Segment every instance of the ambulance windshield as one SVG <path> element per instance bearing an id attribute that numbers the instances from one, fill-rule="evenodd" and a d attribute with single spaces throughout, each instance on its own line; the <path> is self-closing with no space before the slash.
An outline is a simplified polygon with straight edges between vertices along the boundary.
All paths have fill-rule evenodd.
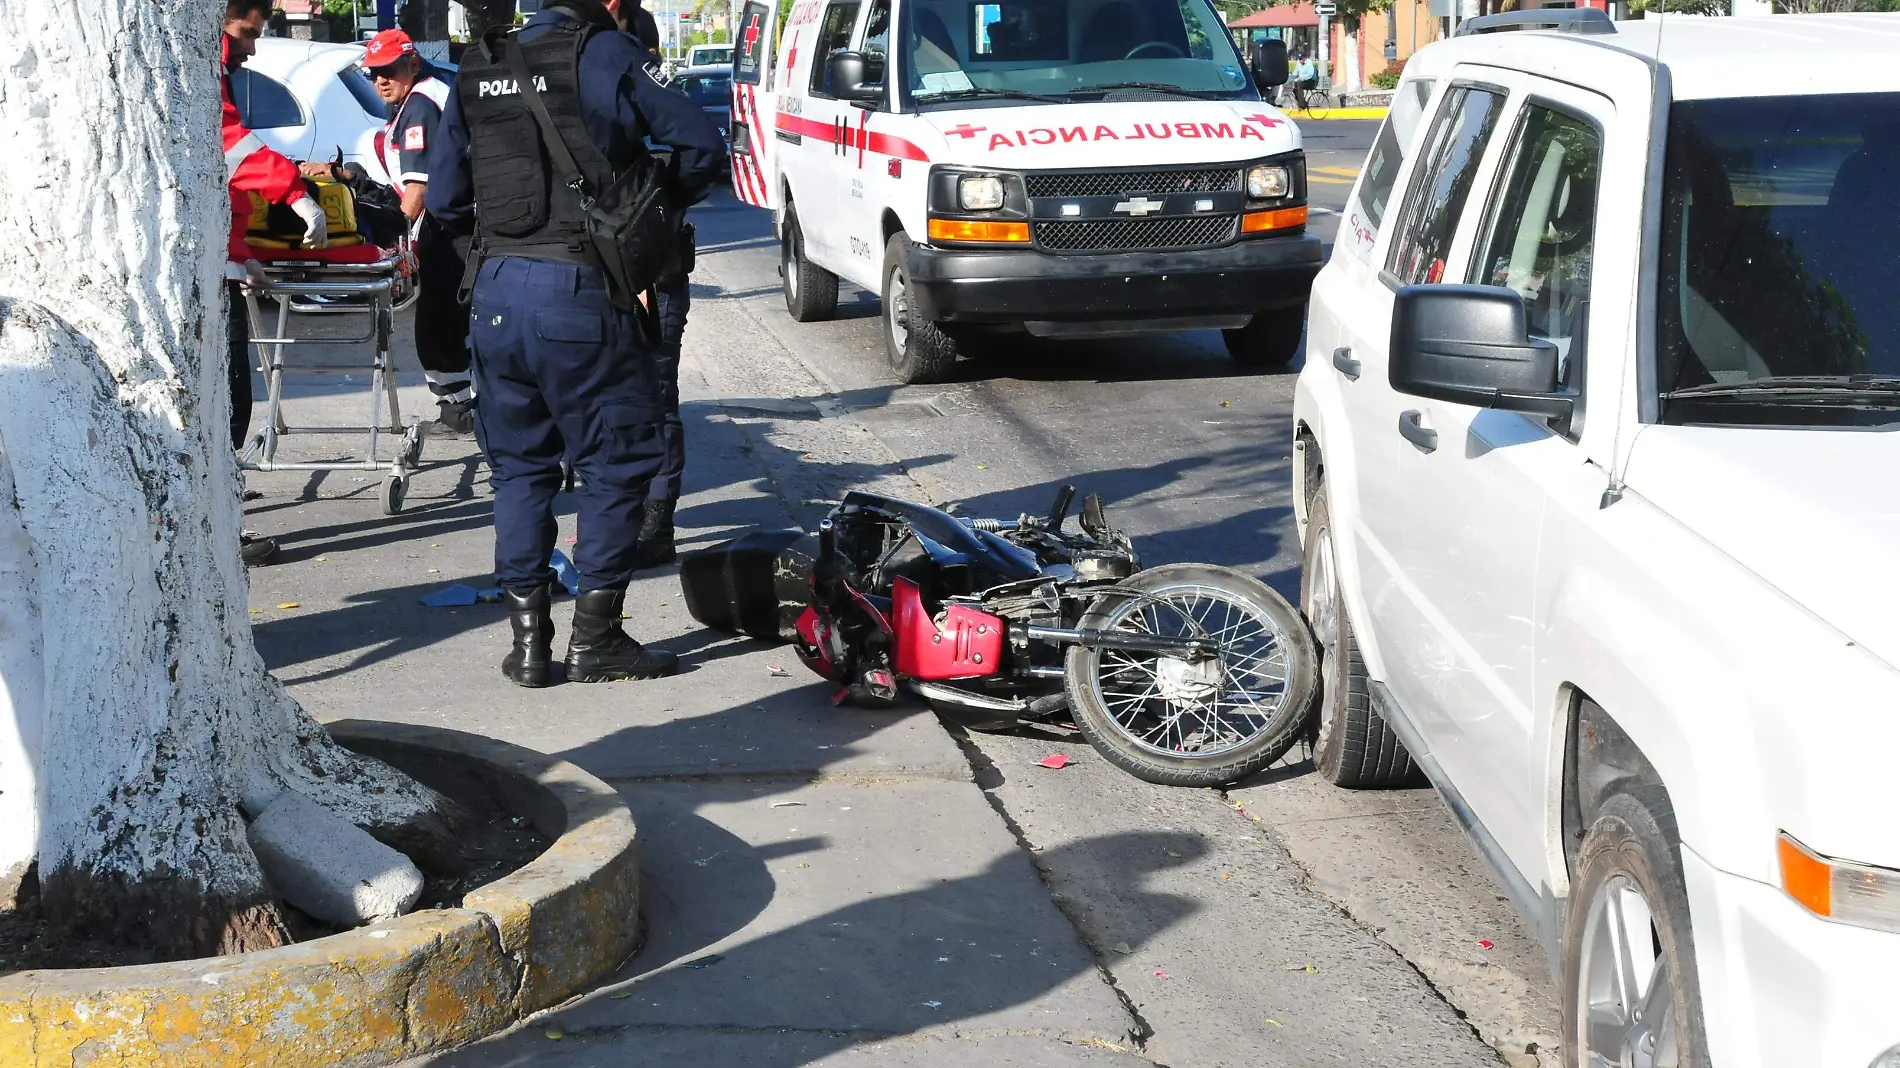
<path id="1" fill-rule="evenodd" d="M 1245 94 L 1250 83 L 1222 20 L 1206 0 L 916 0 L 908 9 L 908 53 L 903 75 L 919 104 L 941 97 L 964 100 L 992 93 L 1000 97 L 1028 94 L 1061 100 L 1098 98 L 1110 89 L 1179 90 L 1190 96 L 1231 97 Z"/>

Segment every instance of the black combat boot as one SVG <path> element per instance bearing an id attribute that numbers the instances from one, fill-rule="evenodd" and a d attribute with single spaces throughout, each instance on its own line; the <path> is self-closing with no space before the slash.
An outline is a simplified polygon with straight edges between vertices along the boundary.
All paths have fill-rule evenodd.
<path id="1" fill-rule="evenodd" d="M 582 683 L 655 678 L 676 674 L 679 659 L 674 654 L 647 649 L 625 633 L 620 622 L 625 596 L 625 589 L 584 591 L 577 597 L 566 659 L 568 681 Z"/>
<path id="2" fill-rule="evenodd" d="M 525 591 L 503 590 L 502 599 L 508 609 L 513 633 L 513 648 L 502 661 L 502 672 L 511 682 L 524 687 L 537 688 L 549 685 L 553 628 L 550 610 L 550 594 L 546 584 Z"/>
<path id="3" fill-rule="evenodd" d="M 668 499 L 650 498 L 646 502 L 642 525 L 637 537 L 635 570 L 642 570 L 673 562 L 676 558 L 674 516 L 677 501 Z"/>

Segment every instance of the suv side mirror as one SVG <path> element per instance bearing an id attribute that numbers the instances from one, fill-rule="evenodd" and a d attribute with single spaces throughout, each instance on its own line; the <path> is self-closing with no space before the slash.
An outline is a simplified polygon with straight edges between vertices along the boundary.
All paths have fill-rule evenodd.
<path id="1" fill-rule="evenodd" d="M 1512 289 L 1489 286 L 1436 284 L 1401 287 L 1395 297 L 1389 351 L 1390 385 L 1399 393 L 1500 410 L 1524 412 L 1551 417 L 1556 431 L 1567 434 L 1576 399 L 1560 392 L 1558 348 L 1551 341 L 1529 337 L 1524 299 Z"/>
<path id="2" fill-rule="evenodd" d="M 1282 40 L 1269 38 L 1253 42 L 1250 57 L 1254 82 L 1258 89 L 1265 90 L 1285 84 L 1290 76 L 1286 43 Z"/>
<path id="3" fill-rule="evenodd" d="M 828 86 L 833 96 L 840 99 L 863 103 L 880 103 L 884 98 L 882 63 L 862 52 L 850 51 L 833 51 L 828 58 L 827 73 Z"/>

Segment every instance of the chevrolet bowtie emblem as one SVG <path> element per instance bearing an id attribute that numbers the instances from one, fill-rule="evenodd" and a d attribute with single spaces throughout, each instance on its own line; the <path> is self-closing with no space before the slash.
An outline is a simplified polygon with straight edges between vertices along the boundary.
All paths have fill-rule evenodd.
<path id="1" fill-rule="evenodd" d="M 1152 201 L 1141 195 L 1116 204 L 1112 210 L 1117 213 L 1125 213 L 1138 218 L 1165 208 L 1165 203 L 1161 201 Z"/>

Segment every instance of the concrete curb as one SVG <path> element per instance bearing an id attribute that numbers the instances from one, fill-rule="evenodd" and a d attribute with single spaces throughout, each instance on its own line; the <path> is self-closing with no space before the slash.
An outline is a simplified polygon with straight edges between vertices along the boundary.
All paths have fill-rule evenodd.
<path id="1" fill-rule="evenodd" d="M 636 830 L 629 810 L 611 787 L 569 763 L 506 743 L 446 729 L 365 721 L 341 721 L 327 725 L 338 742 L 365 754 L 428 759 L 446 754 L 477 766 L 513 807 L 555 841 L 546 852 L 516 872 L 466 896 L 463 908 L 425 911 L 337 935 L 254 954 L 122 968 L 22 972 L 0 979 L 0 1061 L 8 1068 L 63 1068 L 103 1062 L 123 1068 L 366 1068 L 473 1041 L 574 994 L 621 964 L 637 946 L 639 875 Z"/>

